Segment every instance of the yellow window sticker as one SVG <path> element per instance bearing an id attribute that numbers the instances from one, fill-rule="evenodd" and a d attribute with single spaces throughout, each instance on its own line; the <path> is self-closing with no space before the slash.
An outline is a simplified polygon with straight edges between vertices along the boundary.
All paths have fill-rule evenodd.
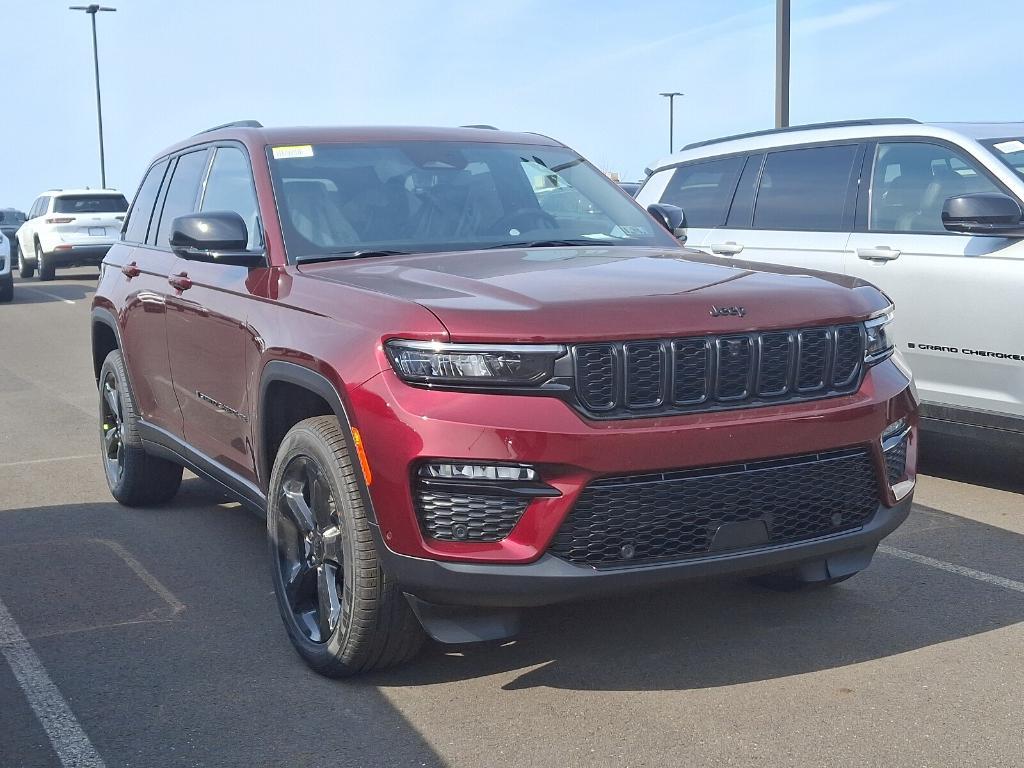
<path id="1" fill-rule="evenodd" d="M 287 159 L 309 157 L 313 157 L 314 153 L 311 145 L 297 145 L 293 146 L 278 146 L 272 148 L 273 159 Z"/>

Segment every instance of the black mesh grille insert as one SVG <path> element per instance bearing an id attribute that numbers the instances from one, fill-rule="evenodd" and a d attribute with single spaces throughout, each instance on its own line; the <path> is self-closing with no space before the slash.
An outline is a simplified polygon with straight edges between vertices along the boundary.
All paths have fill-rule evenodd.
<path id="1" fill-rule="evenodd" d="M 894 485 L 900 481 L 906 473 L 907 453 L 907 438 L 905 437 L 897 444 L 884 452 L 885 459 L 887 478 L 890 485 Z"/>
<path id="2" fill-rule="evenodd" d="M 663 363 L 663 352 L 661 344 L 656 342 L 642 342 L 624 344 L 626 368 L 626 401 L 629 406 L 642 408 L 660 405 L 663 398 L 662 394 L 664 378 Z"/>
<path id="3" fill-rule="evenodd" d="M 416 493 L 416 507 L 425 535 L 435 539 L 453 541 L 472 541 L 493 542 L 506 538 L 518 522 L 528 504 L 527 500 L 512 496 L 466 494 L 446 490 L 420 487 Z"/>
<path id="4" fill-rule="evenodd" d="M 844 326 L 692 338 L 581 344 L 574 348 L 576 398 L 583 410 L 605 417 L 688 412 L 814 399 L 853 392 L 859 385 L 863 368 L 863 328 L 858 323 Z"/>
<path id="5" fill-rule="evenodd" d="M 597 567 L 616 566 L 699 557 L 709 552 L 718 527 L 728 523 L 758 520 L 764 523 L 768 538 L 765 546 L 794 542 L 854 529 L 867 523 L 878 506 L 876 475 L 868 452 L 862 449 L 839 452 L 710 469 L 602 479 L 587 485 L 554 539 L 549 551 L 570 562 Z"/>

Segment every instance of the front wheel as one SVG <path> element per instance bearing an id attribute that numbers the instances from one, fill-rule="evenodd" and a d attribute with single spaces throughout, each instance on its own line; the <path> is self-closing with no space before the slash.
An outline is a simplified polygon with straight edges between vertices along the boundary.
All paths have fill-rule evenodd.
<path id="1" fill-rule="evenodd" d="M 109 352 L 102 366 L 99 379 L 100 444 L 108 487 L 116 500 L 125 506 L 142 506 L 165 502 L 176 494 L 182 480 L 182 467 L 172 462 L 147 454 L 138 433 L 138 415 L 128 386 L 124 361 L 119 350 Z"/>
<path id="2" fill-rule="evenodd" d="M 278 450 L 269 487 L 267 524 L 273 583 L 279 609 L 291 642 L 309 667 L 328 677 L 341 677 L 392 666 L 412 658 L 422 646 L 424 633 L 405 598 L 381 567 L 358 486 L 357 471 L 347 450 L 344 433 L 335 417 L 316 417 L 300 422 L 287 433 Z"/>
<path id="3" fill-rule="evenodd" d="M 22 250 L 19 247 L 18 259 L 19 275 L 23 278 L 31 278 L 35 271 L 35 264 L 27 260 Z"/>
<path id="4" fill-rule="evenodd" d="M 6 303 L 12 301 L 13 297 L 13 273 L 9 273 L 4 277 L 0 277 L 0 303 Z"/>

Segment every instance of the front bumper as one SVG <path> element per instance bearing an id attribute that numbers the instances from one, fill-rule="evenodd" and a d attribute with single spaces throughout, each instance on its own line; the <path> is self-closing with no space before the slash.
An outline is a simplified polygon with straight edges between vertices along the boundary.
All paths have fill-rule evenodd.
<path id="1" fill-rule="evenodd" d="M 858 530 L 813 540 L 753 550 L 720 553 L 662 564 L 601 569 L 575 565 L 548 554 L 532 563 L 519 565 L 446 562 L 398 555 L 383 546 L 377 530 L 379 552 L 383 553 L 384 568 L 404 592 L 432 604 L 497 608 L 523 608 L 649 589 L 683 581 L 728 575 L 754 574 L 792 568 L 809 568 L 813 578 L 834 578 L 854 573 L 868 566 L 879 542 L 906 519 L 912 503 L 911 492 L 892 507 L 881 505 L 869 523 Z"/>
<path id="2" fill-rule="evenodd" d="M 413 388 L 388 369 L 348 392 L 354 425 L 360 429 L 372 476 L 369 496 L 374 522 L 380 526 L 381 544 L 389 553 L 426 560 L 484 564 L 527 564 L 540 560 L 587 485 L 601 477 L 712 467 L 860 447 L 871 457 L 877 479 L 876 501 L 884 508 L 894 508 L 899 500 L 888 482 L 879 437 L 888 425 L 903 417 L 916 424 L 917 399 L 909 373 L 897 356 L 871 367 L 857 393 L 829 399 L 732 411 L 596 422 L 584 419 L 563 401 L 550 397 L 479 394 Z M 523 462 L 536 467 L 542 480 L 558 492 L 558 496 L 532 500 L 509 535 L 500 541 L 444 541 L 424 535 L 414 507 L 410 483 L 419 464 L 426 458 L 487 462 Z M 906 460 L 910 478 L 916 471 L 916 432 Z"/>

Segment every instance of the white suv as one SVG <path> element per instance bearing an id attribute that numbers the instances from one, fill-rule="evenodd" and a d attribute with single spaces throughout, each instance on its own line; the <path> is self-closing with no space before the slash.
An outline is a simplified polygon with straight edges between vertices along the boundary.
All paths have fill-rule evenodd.
<path id="1" fill-rule="evenodd" d="M 123 194 L 114 190 L 71 189 L 47 191 L 38 197 L 31 207 L 26 220 L 17 231 L 20 276 L 27 278 L 38 270 L 40 280 L 52 280 L 56 267 L 99 265 L 110 247 L 119 237 L 128 203 Z"/>
<path id="2" fill-rule="evenodd" d="M 657 163 L 636 196 L 639 204 L 668 203 L 682 207 L 688 222 L 688 245 L 736 261 L 764 262 L 858 276 L 882 288 L 896 303 L 895 338 L 912 367 L 923 402 L 924 427 L 949 434 L 982 437 L 998 443 L 1024 441 L 1024 322 L 1020 306 L 1024 292 L 1024 123 L 980 124 L 924 124 L 908 119 L 884 119 L 810 125 L 753 133 L 693 144 Z"/>

